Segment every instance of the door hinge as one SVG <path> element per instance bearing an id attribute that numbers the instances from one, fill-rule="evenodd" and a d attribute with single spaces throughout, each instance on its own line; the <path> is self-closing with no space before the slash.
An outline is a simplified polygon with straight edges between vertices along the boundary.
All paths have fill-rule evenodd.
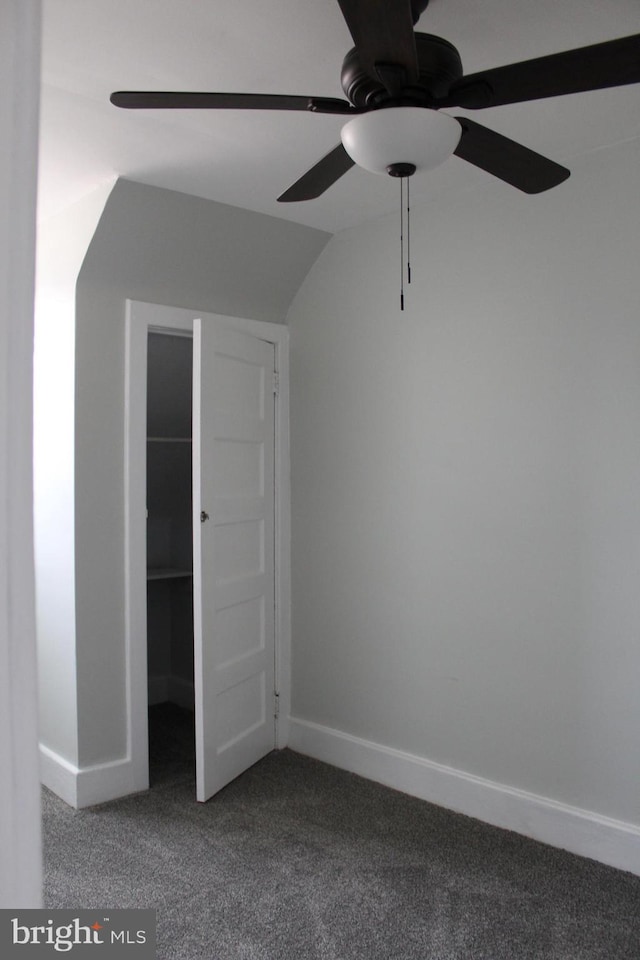
<path id="1" fill-rule="evenodd" d="M 279 375 L 278 371 L 273 371 L 273 391 L 275 396 L 279 396 Z"/>
<path id="2" fill-rule="evenodd" d="M 274 691 L 274 717 L 277 721 L 279 719 L 280 705 L 280 694 Z"/>

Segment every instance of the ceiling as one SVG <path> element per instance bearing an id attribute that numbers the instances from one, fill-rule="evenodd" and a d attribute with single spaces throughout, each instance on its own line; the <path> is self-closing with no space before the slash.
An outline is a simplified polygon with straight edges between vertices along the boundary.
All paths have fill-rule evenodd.
<path id="1" fill-rule="evenodd" d="M 339 77 L 343 57 L 353 44 L 336 0 L 44 0 L 39 216 L 45 218 L 58 213 L 116 175 L 285 218 L 333 232 L 396 209 L 398 182 L 354 168 L 320 198 L 302 203 L 278 204 L 277 196 L 340 141 L 341 117 L 290 112 L 216 111 L 123 111 L 109 104 L 109 93 L 115 89 L 208 90 L 343 97 Z M 431 0 L 418 29 L 447 38 L 459 49 L 466 73 L 640 32 L 640 3 L 636 0 Z M 640 137 L 640 85 L 476 111 L 475 119 L 569 167 L 583 153 Z M 513 190 L 454 156 L 441 167 L 412 178 L 412 203 L 464 190 Z"/>

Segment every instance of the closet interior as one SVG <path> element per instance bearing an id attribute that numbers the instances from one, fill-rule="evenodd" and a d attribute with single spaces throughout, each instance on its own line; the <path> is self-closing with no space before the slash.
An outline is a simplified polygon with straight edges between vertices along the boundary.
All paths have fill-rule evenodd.
<path id="1" fill-rule="evenodd" d="M 147 617 L 148 689 L 151 779 L 157 778 L 159 766 L 173 750 L 185 751 L 185 729 L 193 733 L 194 691 L 192 481 L 192 406 L 193 353 L 191 336 L 151 332 L 148 336 L 147 371 Z"/>

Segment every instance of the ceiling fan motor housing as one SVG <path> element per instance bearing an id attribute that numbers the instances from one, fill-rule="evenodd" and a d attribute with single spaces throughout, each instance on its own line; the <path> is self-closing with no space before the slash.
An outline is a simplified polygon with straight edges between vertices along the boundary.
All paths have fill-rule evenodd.
<path id="1" fill-rule="evenodd" d="M 452 83 L 460 79 L 464 73 L 458 50 L 448 41 L 434 35 L 416 32 L 415 37 L 419 74 L 417 82 L 404 84 L 400 96 L 392 98 L 382 81 L 374 77 L 363 68 L 356 49 L 351 49 L 344 59 L 341 74 L 341 84 L 346 97 L 357 108 L 371 109 L 400 101 L 408 104 L 430 106 L 446 95 Z"/>

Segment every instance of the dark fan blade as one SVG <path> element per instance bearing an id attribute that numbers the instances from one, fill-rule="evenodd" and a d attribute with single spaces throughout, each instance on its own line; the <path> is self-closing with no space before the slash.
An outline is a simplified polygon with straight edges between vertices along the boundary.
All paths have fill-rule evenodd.
<path id="1" fill-rule="evenodd" d="M 468 108 L 480 108 L 539 99 L 604 88 L 621 86 L 640 82 L 640 34 L 484 71 L 466 76 L 452 86 L 444 105 Z"/>
<path id="2" fill-rule="evenodd" d="M 554 187 L 569 177 L 570 171 L 556 163 L 525 147 L 465 117 L 456 117 L 462 127 L 462 136 L 454 154 L 519 189 L 529 194 L 539 193 Z"/>
<path id="3" fill-rule="evenodd" d="M 134 91 L 119 91 L 111 94 L 110 101 L 116 106 L 129 109 L 232 109 L 309 111 L 321 113 L 344 114 L 356 112 L 346 100 L 318 97 L 254 94 L 243 93 Z"/>
<path id="4" fill-rule="evenodd" d="M 341 144 L 340 144 L 309 170 L 294 184 L 278 198 L 278 202 L 291 202 L 308 200 L 320 196 L 354 165 L 354 162 Z"/>
<path id="5" fill-rule="evenodd" d="M 339 4 L 355 45 L 362 66 L 370 76 L 380 80 L 387 86 L 397 81 L 400 88 L 417 79 L 418 69 L 411 0 L 338 0 Z M 393 77 L 393 71 L 385 70 L 385 67 L 402 68 L 397 79 Z"/>

